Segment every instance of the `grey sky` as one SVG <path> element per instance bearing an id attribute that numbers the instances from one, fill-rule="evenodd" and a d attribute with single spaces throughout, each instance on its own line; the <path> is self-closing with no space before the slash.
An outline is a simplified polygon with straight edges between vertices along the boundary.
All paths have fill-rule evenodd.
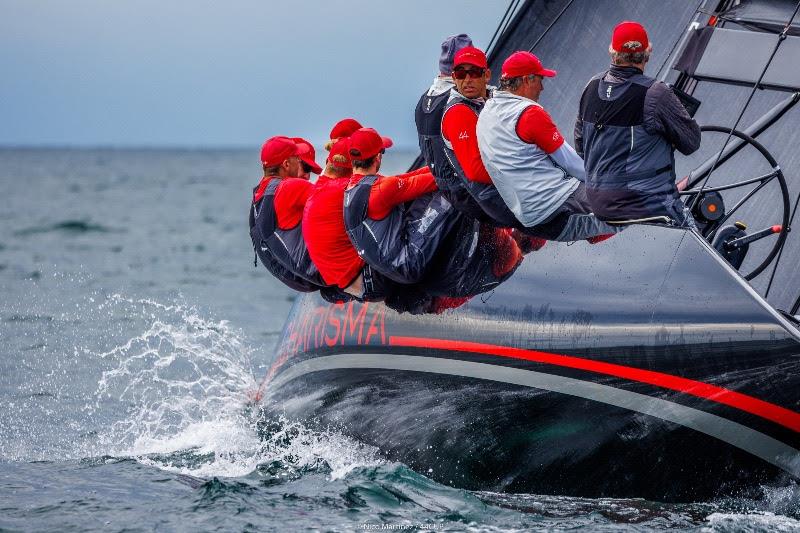
<path id="1" fill-rule="evenodd" d="M 400 147 L 416 144 L 412 110 L 418 97 L 436 74 L 439 46 L 445 35 L 468 32 L 479 46 L 485 47 L 508 4 L 504 1 L 492 2 L 477 0 L 450 2 L 420 1 L 295 1 L 235 0 L 228 2 L 194 1 L 0 0 L 0 145 L 90 145 L 255 146 L 273 134 L 300 135 L 320 144 L 336 120 L 349 115 L 394 137 Z"/>

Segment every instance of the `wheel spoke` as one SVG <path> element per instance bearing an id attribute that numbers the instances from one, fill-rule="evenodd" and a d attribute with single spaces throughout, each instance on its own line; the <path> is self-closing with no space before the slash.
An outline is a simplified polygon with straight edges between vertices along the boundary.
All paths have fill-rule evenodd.
<path id="1" fill-rule="evenodd" d="M 717 228 L 709 234 L 708 239 L 712 241 L 717 231 L 744 203 L 769 182 L 769 180 L 762 182 L 748 193 L 733 206 L 717 224 Z"/>
<path id="2" fill-rule="evenodd" d="M 735 188 L 758 182 L 763 182 L 767 183 L 777 176 L 777 170 L 773 170 L 773 171 L 758 177 L 736 183 L 714 187 L 707 187 L 702 189 L 702 192 L 716 192 Z M 696 190 L 685 190 L 678 193 L 682 196 L 696 194 L 701 191 L 698 189 Z"/>

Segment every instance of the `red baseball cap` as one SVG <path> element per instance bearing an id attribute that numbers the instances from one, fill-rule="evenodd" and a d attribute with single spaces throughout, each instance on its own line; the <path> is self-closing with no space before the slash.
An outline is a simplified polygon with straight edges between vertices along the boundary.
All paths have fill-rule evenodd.
<path id="1" fill-rule="evenodd" d="M 291 138 L 297 145 L 305 145 L 308 151 L 306 153 L 299 155 L 300 159 L 305 163 L 311 167 L 311 172 L 315 174 L 321 174 L 322 168 L 315 162 L 315 149 L 311 143 L 302 138 Z"/>
<path id="2" fill-rule="evenodd" d="M 307 153 L 310 145 L 296 143 L 293 139 L 283 136 L 275 136 L 267 140 L 263 145 L 261 151 L 261 160 L 263 165 L 270 167 L 278 165 L 290 157 L 295 156 L 300 156 Z"/>
<path id="3" fill-rule="evenodd" d="M 345 118 L 336 123 L 333 127 L 330 133 L 330 139 L 336 139 L 349 136 L 357 130 L 363 127 L 359 122 L 352 118 Z"/>
<path id="4" fill-rule="evenodd" d="M 613 31 L 611 45 L 613 50 L 617 52 L 631 53 L 644 52 L 649 46 L 649 41 L 647 33 L 645 29 L 640 23 L 632 21 L 623 21 L 616 26 Z"/>
<path id="5" fill-rule="evenodd" d="M 361 128 L 353 133 L 349 138 L 350 142 L 350 147 L 349 152 L 352 159 L 365 160 L 378 154 L 383 150 L 392 146 L 393 142 L 390 138 L 380 136 L 377 131 L 372 128 Z"/>
<path id="6" fill-rule="evenodd" d="M 327 163 L 340 167 L 347 168 L 353 168 L 349 151 L 350 147 L 350 141 L 349 137 L 343 137 L 336 141 L 331 148 L 327 159 Z"/>
<path id="7" fill-rule="evenodd" d="M 512 54 L 504 61 L 501 71 L 501 77 L 510 78 L 514 78 L 529 75 L 538 75 L 546 77 L 554 77 L 558 73 L 554 70 L 544 68 L 538 57 L 530 52 L 526 51 L 517 51 Z"/>
<path id="8" fill-rule="evenodd" d="M 460 65 L 465 64 L 476 66 L 480 68 L 488 68 L 487 58 L 483 51 L 473 46 L 468 46 L 461 49 L 454 55 L 453 66 L 454 68 Z"/>

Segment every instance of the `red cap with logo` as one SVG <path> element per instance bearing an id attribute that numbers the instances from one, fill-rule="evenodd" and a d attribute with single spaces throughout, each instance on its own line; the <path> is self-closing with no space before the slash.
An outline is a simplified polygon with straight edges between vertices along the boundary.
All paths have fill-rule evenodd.
<path id="1" fill-rule="evenodd" d="M 305 163 L 311 168 L 311 172 L 315 174 L 321 174 L 322 168 L 315 162 L 315 150 L 311 143 L 302 138 L 291 138 L 295 143 L 299 145 L 305 145 L 307 148 L 307 152 L 303 154 L 299 155 L 300 159 Z"/>
<path id="2" fill-rule="evenodd" d="M 328 163 L 338 167 L 347 168 L 353 168 L 349 151 L 350 147 L 350 141 L 349 137 L 343 137 L 334 143 L 330 150 L 327 160 Z"/>
<path id="3" fill-rule="evenodd" d="M 517 51 L 510 55 L 503 63 L 501 72 L 501 76 L 507 78 L 513 78 L 531 75 L 538 75 L 546 77 L 554 77 L 558 73 L 554 70 L 544 68 L 538 57 L 530 52 L 526 51 Z"/>
<path id="4" fill-rule="evenodd" d="M 469 46 L 459 50 L 454 56 L 453 65 L 454 68 L 465 64 L 476 66 L 480 68 L 488 68 L 487 58 L 483 51 L 473 46 Z"/>
<path id="5" fill-rule="evenodd" d="M 355 131 L 363 127 L 359 122 L 352 118 L 345 118 L 336 123 L 333 127 L 330 133 L 330 139 L 337 139 L 350 136 Z"/>
<path id="6" fill-rule="evenodd" d="M 353 133 L 350 137 L 350 147 L 349 152 L 352 159 L 365 160 L 374 156 L 393 145 L 393 141 L 389 138 L 380 136 L 377 131 L 372 128 L 361 128 Z"/>
<path id="7" fill-rule="evenodd" d="M 308 153 L 310 145 L 295 142 L 293 139 L 283 136 L 275 136 L 267 140 L 263 145 L 261 151 L 261 160 L 263 165 L 269 167 L 280 165 L 284 161 L 290 157 L 295 156 L 301 156 Z"/>
<path id="8" fill-rule="evenodd" d="M 624 21 L 615 26 L 612 36 L 611 46 L 614 51 L 625 53 L 635 53 L 642 52 L 648 49 L 649 45 L 649 41 L 647 33 L 645 29 L 640 23 L 632 21 Z"/>

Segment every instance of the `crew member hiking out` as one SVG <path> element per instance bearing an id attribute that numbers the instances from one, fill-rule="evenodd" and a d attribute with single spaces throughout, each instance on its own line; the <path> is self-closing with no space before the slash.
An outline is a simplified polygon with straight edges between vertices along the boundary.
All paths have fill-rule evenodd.
<path id="1" fill-rule="evenodd" d="M 452 77 L 456 86 L 449 94 L 442 119 L 441 128 L 442 143 L 436 144 L 435 148 L 441 148 L 444 154 L 437 171 L 440 176 L 447 176 L 447 181 L 453 183 L 453 188 L 457 187 L 465 190 L 488 216 L 487 220 L 504 227 L 522 226 L 500 196 L 482 162 L 479 150 L 476 128 L 479 114 L 490 95 L 488 83 L 491 75 L 485 54 L 479 48 L 467 47 L 456 52 Z"/>
<path id="2" fill-rule="evenodd" d="M 267 140 L 262 147 L 261 154 L 263 177 L 253 192 L 249 218 L 250 234 L 256 255 L 273 275 L 289 287 L 302 292 L 310 292 L 326 286 L 308 253 L 303 237 L 301 224 L 303 209 L 313 187 L 309 181 L 293 177 L 301 173 L 302 157 L 308 154 L 308 144 L 303 140 L 296 141 L 288 137 L 278 136 Z"/>
<path id="3" fill-rule="evenodd" d="M 590 80 L 583 92 L 574 132 L 576 150 L 584 156 L 587 176 L 587 195 L 593 211 L 599 218 L 607 220 L 624 220 L 666 215 L 678 225 L 694 227 L 694 219 L 679 197 L 675 183 L 674 149 L 686 155 L 698 150 L 700 142 L 700 129 L 668 85 L 643 74 L 652 49 L 645 28 L 637 22 L 625 21 L 615 27 L 609 48 L 612 63 L 609 69 Z"/>
<path id="4" fill-rule="evenodd" d="M 350 138 L 354 172 L 345 195 L 345 225 L 352 242 L 359 254 L 373 270 L 405 286 L 406 290 L 420 290 L 427 295 L 436 297 L 432 303 L 433 309 L 444 301 L 454 304 L 453 298 L 469 297 L 492 288 L 512 274 L 522 260 L 522 253 L 509 229 L 497 228 L 465 216 L 453 209 L 436 189 L 433 177 L 423 169 L 409 174 L 388 177 L 377 174 L 382 161 L 381 137 L 374 130 L 366 128 L 354 133 Z"/>
<path id="5" fill-rule="evenodd" d="M 476 218 L 487 219 L 486 215 L 467 192 L 452 171 L 446 160 L 441 133 L 442 116 L 451 92 L 455 87 L 452 75 L 456 54 L 463 49 L 472 47 L 472 41 L 467 34 L 459 34 L 447 38 L 442 44 L 439 62 L 439 74 L 434 80 L 430 88 L 420 98 L 415 110 L 415 119 L 420 150 L 424 161 L 435 178 L 439 189 L 456 208 Z"/>
<path id="6" fill-rule="evenodd" d="M 364 266 L 348 237 L 344 226 L 343 211 L 344 190 L 352 173 L 352 166 L 349 153 L 349 135 L 354 131 L 353 126 L 362 127 L 353 119 L 344 119 L 335 125 L 330 133 L 331 139 L 327 145 L 330 149 L 325 169 L 305 205 L 302 220 L 303 232 L 310 255 L 325 283 L 344 289 L 351 285 Z"/>
<path id="7" fill-rule="evenodd" d="M 363 128 L 350 135 L 350 153 L 354 170 L 344 197 L 344 220 L 348 235 L 359 255 L 370 267 L 398 283 L 413 284 L 421 280 L 439 246 L 462 217 L 443 194 L 437 191 L 436 183 L 427 166 L 411 173 L 395 176 L 378 175 L 386 145 L 375 129 Z"/>
<path id="8" fill-rule="evenodd" d="M 528 233 L 551 240 L 568 241 L 591 238 L 616 233 L 616 229 L 600 221 L 592 214 L 585 194 L 583 161 L 565 140 L 548 114 L 538 102 L 543 86 L 543 77 L 553 77 L 557 72 L 544 68 L 537 56 L 525 51 L 517 51 L 503 63 L 499 89 L 485 105 L 479 116 L 477 126 L 478 142 L 482 160 L 495 186 L 508 207 Z"/>
<path id="9" fill-rule="evenodd" d="M 324 281 L 342 291 L 347 290 L 344 296 L 365 301 L 384 301 L 388 307 L 400 312 L 422 313 L 431 310 L 432 298 L 425 294 L 400 286 L 365 264 L 353 246 L 346 232 L 343 214 L 344 191 L 352 174 L 352 164 L 349 153 L 350 145 L 349 136 L 359 124 L 352 119 L 346 119 L 336 124 L 331 132 L 331 141 L 326 144 L 330 149 L 325 169 L 308 200 L 303 213 L 303 230 L 310 256 L 318 267 Z M 391 146 L 391 139 L 385 137 L 380 139 L 385 147 Z"/>

